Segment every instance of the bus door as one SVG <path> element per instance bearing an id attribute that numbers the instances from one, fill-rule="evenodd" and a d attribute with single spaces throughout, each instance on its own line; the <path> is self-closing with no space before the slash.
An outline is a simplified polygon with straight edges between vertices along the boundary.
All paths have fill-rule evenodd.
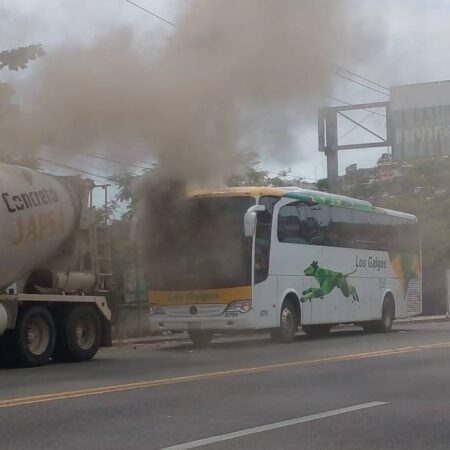
<path id="1" fill-rule="evenodd" d="M 305 276 L 305 270 L 313 263 L 320 264 L 322 259 L 321 247 L 314 245 L 310 239 L 304 202 L 296 201 L 279 205 L 277 217 L 277 227 L 273 234 L 273 246 L 271 263 L 274 271 L 278 276 L 278 298 L 279 312 L 281 304 L 288 292 L 294 292 L 302 301 L 302 312 L 301 323 L 306 324 L 311 323 L 312 304 L 308 299 L 303 302 L 303 292 L 309 294 L 313 286 L 313 280 Z"/>
<path id="2" fill-rule="evenodd" d="M 275 204 L 279 201 L 279 197 L 263 196 L 259 199 L 259 203 L 265 206 L 266 210 L 257 214 L 257 224 L 255 236 L 253 272 L 254 281 L 253 288 L 253 308 L 255 316 L 255 328 L 269 328 L 277 326 L 278 321 L 277 302 L 277 276 L 271 272 L 270 268 L 271 264 L 272 232 L 273 213 Z"/>

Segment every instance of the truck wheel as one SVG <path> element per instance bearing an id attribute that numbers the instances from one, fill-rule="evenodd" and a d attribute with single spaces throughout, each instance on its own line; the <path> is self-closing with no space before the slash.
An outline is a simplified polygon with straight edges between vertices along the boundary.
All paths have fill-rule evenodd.
<path id="1" fill-rule="evenodd" d="M 211 342 L 213 337 L 213 333 L 209 331 L 197 330 L 188 330 L 188 334 L 191 340 L 192 340 L 195 347 L 202 348 L 209 346 Z"/>
<path id="2" fill-rule="evenodd" d="M 59 362 L 78 362 L 90 360 L 96 355 L 101 343 L 102 326 L 99 316 L 93 307 L 89 305 L 78 305 L 60 313 L 56 320 L 57 326 L 57 339 L 55 349 L 52 356 L 52 359 Z"/>
<path id="3" fill-rule="evenodd" d="M 299 319 L 298 321 L 297 313 L 291 301 L 288 300 L 283 303 L 280 315 L 280 324 L 279 328 L 271 330 L 271 337 L 273 341 L 284 343 L 290 343 L 295 339 L 295 335 L 297 330 Z"/>
<path id="4" fill-rule="evenodd" d="M 319 338 L 327 336 L 330 332 L 331 328 L 331 324 L 319 324 L 317 325 L 304 325 L 302 328 L 305 333 L 308 337 L 315 338 Z"/>
<path id="5" fill-rule="evenodd" d="M 55 325 L 52 316 L 46 308 L 41 306 L 33 306 L 20 311 L 16 327 L 12 339 L 14 343 L 17 359 L 20 365 L 31 367 L 42 365 L 48 361 L 54 350 L 56 335 Z"/>
<path id="6" fill-rule="evenodd" d="M 9 367 L 14 365 L 17 363 L 15 351 L 14 338 L 14 330 L 6 330 L 4 334 L 0 336 L 0 367 Z"/>

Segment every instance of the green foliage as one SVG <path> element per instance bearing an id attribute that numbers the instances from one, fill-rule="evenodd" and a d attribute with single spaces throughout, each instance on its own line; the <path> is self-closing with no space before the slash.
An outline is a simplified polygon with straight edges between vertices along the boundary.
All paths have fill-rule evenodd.
<path id="1" fill-rule="evenodd" d="M 133 190 L 134 184 L 138 182 L 139 178 L 146 175 L 151 169 L 148 169 L 145 173 L 138 175 L 133 172 L 118 174 L 114 175 L 109 178 L 112 183 L 118 188 L 118 192 L 115 197 L 114 212 L 118 212 L 120 203 L 126 203 L 126 210 L 121 216 L 123 220 L 130 220 L 134 215 L 136 204 L 136 199 L 133 194 Z"/>
<path id="2" fill-rule="evenodd" d="M 4 68 L 9 68 L 7 69 L 17 71 L 20 69 L 22 70 L 26 68 L 29 61 L 34 60 L 38 57 L 44 56 L 45 53 L 41 44 L 31 45 L 25 47 L 21 47 L 13 49 L 0 52 L 0 71 Z"/>
<path id="3" fill-rule="evenodd" d="M 280 171 L 272 176 L 270 172 L 262 168 L 256 154 L 248 154 L 244 163 L 244 168 L 241 173 L 228 177 L 225 184 L 230 187 L 243 186 L 272 186 L 276 187 L 297 186 L 303 184 L 303 179 L 294 175 L 293 174 L 290 168 Z"/>
<path id="4" fill-rule="evenodd" d="M 380 206 L 410 213 L 416 215 L 418 219 L 422 243 L 423 261 L 424 265 L 431 266 L 438 264 L 450 264 L 450 199 L 446 196 L 426 197 L 415 194 L 406 194 L 393 198 L 384 200 L 380 202 Z"/>
<path id="5" fill-rule="evenodd" d="M 437 265 L 450 265 L 450 196 L 450 160 L 445 158 L 415 161 L 405 173 L 400 182 L 400 190 L 403 194 L 380 200 L 379 206 L 415 214 L 418 218 L 422 241 L 423 261 L 424 265 L 433 267 Z"/>
<path id="6" fill-rule="evenodd" d="M 137 266 L 139 263 L 137 248 L 135 242 L 130 239 L 130 231 L 131 221 L 127 219 L 122 219 L 118 220 L 114 220 L 109 223 L 108 227 L 111 243 L 111 253 L 114 277 L 114 291 L 111 296 L 111 300 L 113 305 L 124 303 L 125 290 L 124 279 L 124 274 L 130 267 Z"/>
<path id="7" fill-rule="evenodd" d="M 317 187 L 319 191 L 323 191 L 327 192 L 328 190 L 328 179 L 326 178 L 322 179 L 319 179 L 317 182 Z"/>

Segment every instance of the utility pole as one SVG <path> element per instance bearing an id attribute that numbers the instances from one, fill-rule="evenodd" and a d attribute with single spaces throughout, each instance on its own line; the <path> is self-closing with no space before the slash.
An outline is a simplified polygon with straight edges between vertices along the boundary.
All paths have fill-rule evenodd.
<path id="1" fill-rule="evenodd" d="M 338 128 L 337 123 L 337 114 L 327 110 L 325 118 L 325 128 L 326 148 L 325 153 L 327 160 L 327 170 L 328 190 L 333 193 L 338 193 L 339 187 L 338 160 L 338 139 L 337 132 Z"/>

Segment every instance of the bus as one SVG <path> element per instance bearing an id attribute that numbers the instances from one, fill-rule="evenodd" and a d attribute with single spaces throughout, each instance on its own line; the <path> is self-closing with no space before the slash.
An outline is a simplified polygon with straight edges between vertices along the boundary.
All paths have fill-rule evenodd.
<path id="1" fill-rule="evenodd" d="M 421 255 L 417 218 L 412 215 L 373 206 L 370 202 L 333 194 L 299 188 L 240 187 L 221 190 L 196 192 L 185 199 L 187 207 L 177 226 L 178 232 L 164 238 L 164 229 L 160 234 L 164 255 L 149 265 L 149 285 L 150 325 L 152 331 L 187 331 L 194 344 L 201 346 L 208 345 L 215 334 L 248 330 L 269 330 L 273 339 L 280 342 L 292 342 L 300 326 L 307 336 L 316 337 L 327 335 L 333 326 L 340 324 L 355 324 L 370 332 L 389 333 L 394 319 L 421 314 L 422 308 Z"/>

